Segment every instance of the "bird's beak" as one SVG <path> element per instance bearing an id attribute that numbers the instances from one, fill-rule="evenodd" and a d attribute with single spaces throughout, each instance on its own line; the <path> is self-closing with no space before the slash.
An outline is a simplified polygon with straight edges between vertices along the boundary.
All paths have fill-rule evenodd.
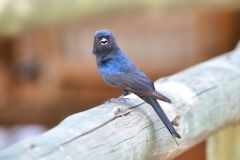
<path id="1" fill-rule="evenodd" d="M 107 45 L 109 41 L 105 38 L 103 38 L 100 40 L 101 44 L 102 45 Z"/>

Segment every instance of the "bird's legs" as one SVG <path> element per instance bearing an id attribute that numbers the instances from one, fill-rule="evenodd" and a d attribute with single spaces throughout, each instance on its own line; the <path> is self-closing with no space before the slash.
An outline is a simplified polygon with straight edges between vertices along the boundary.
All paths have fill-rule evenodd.
<path id="1" fill-rule="evenodd" d="M 107 101 L 112 102 L 117 102 L 121 101 L 125 102 L 128 98 L 122 98 L 130 93 L 128 92 L 130 91 L 124 90 L 123 91 L 122 95 L 116 98 L 113 98 Z"/>
<path id="2" fill-rule="evenodd" d="M 128 98 L 123 98 L 123 97 L 128 95 L 129 93 L 129 91 L 125 90 L 124 89 L 122 95 L 114 99 L 115 102 L 121 100 L 126 101 L 124 100 Z"/>

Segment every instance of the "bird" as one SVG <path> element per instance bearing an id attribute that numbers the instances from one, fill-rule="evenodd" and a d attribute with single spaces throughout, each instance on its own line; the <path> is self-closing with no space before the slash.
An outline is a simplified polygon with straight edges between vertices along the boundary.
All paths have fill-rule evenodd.
<path id="1" fill-rule="evenodd" d="M 122 89 L 123 93 L 118 99 L 122 98 L 124 96 L 128 95 L 129 93 L 133 93 L 150 105 L 151 105 L 170 133 L 176 143 L 178 144 L 176 138 L 182 138 L 177 132 L 170 121 L 165 113 L 159 104 L 157 100 L 160 100 L 169 103 L 173 103 L 170 99 L 165 96 L 157 91 L 156 90 L 153 82 L 149 79 L 147 75 L 137 67 L 134 64 L 120 48 L 117 44 L 116 39 L 112 31 L 105 29 L 101 30 L 97 30 L 94 35 L 93 46 L 93 53 L 96 57 L 97 67 L 104 80 L 108 85 Z"/>

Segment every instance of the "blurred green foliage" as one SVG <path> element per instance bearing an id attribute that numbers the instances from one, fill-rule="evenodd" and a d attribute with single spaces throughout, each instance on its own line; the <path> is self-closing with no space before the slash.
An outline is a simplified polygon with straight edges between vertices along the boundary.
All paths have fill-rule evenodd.
<path id="1" fill-rule="evenodd" d="M 22 31 L 35 26 L 44 25 L 55 22 L 58 22 L 67 19 L 73 19 L 80 18 L 102 14 L 106 13 L 110 13 L 119 12 L 123 13 L 127 11 L 134 11 L 138 10 L 140 12 L 145 9 L 170 9 L 183 8 L 206 7 L 212 7 L 214 8 L 219 7 L 223 8 L 223 7 L 239 9 L 240 7 L 240 0 L 198 0 L 194 1 L 190 0 L 185 0 L 181 1 L 177 0 L 131 0 L 133 1 L 123 0 L 116 1 L 106 0 L 99 1 L 91 0 L 29 0 L 0 0 L 0 35 L 13 35 L 18 33 Z"/>

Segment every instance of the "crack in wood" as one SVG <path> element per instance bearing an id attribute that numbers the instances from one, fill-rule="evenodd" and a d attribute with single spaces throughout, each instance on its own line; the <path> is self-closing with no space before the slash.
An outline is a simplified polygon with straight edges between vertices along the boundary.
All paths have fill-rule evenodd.
<path id="1" fill-rule="evenodd" d="M 133 136 L 127 138 L 123 140 L 112 146 L 113 147 L 115 147 L 120 144 L 124 142 L 125 141 L 129 140 L 135 137 L 143 130 L 151 126 L 152 124 L 149 125 L 142 128 Z M 165 128 L 166 127 L 161 127 L 157 129 L 152 132 L 156 132 L 160 130 Z"/>
<path id="2" fill-rule="evenodd" d="M 191 99 L 195 98 L 207 92 L 215 89 L 218 88 L 218 85 L 214 85 L 201 91 L 197 93 L 196 92 L 196 96 L 195 94 L 194 96 L 189 99 Z M 240 76 L 240 74 L 238 74 L 238 75 L 233 77 L 228 80 L 231 81 L 232 81 L 239 78 Z"/>
<path id="3" fill-rule="evenodd" d="M 123 143 L 123 142 L 133 138 L 137 136 L 139 133 L 140 132 L 145 129 L 151 126 L 153 124 L 149 124 L 151 125 L 148 125 L 142 128 L 133 136 L 127 138 L 123 140 L 112 146 L 113 147 L 115 147 L 120 144 Z"/>
<path id="4" fill-rule="evenodd" d="M 196 92 L 196 96 L 195 94 L 194 96 L 189 99 L 191 99 L 195 98 L 205 93 L 214 89 L 219 88 L 217 87 L 219 86 L 216 85 L 212 86 L 201 91 L 197 93 Z"/>
<path id="5" fill-rule="evenodd" d="M 105 154 L 109 154 L 114 152 L 118 150 L 117 149 L 113 149 L 109 151 L 104 153 Z"/>
<path id="6" fill-rule="evenodd" d="M 109 144 L 107 143 L 103 143 L 105 144 L 100 144 L 93 147 L 89 148 L 89 150 L 92 150 L 103 146 Z"/>
<path id="7" fill-rule="evenodd" d="M 130 109 L 135 108 L 140 106 L 145 103 L 140 103 L 140 104 L 130 107 L 129 108 L 129 109 L 126 109 L 126 113 L 124 114 L 118 114 L 116 115 L 112 118 L 104 122 L 104 123 L 97 126 L 83 133 L 72 138 L 57 145 L 56 146 L 56 147 L 49 151 L 44 153 L 45 154 L 43 154 L 38 157 L 44 157 L 54 153 L 56 151 L 60 148 L 74 141 L 79 138 L 91 133 L 97 130 L 98 129 L 99 129 L 108 124 L 116 119 L 121 117 L 124 116 L 128 115 L 128 114 L 133 111 L 131 110 Z"/>

